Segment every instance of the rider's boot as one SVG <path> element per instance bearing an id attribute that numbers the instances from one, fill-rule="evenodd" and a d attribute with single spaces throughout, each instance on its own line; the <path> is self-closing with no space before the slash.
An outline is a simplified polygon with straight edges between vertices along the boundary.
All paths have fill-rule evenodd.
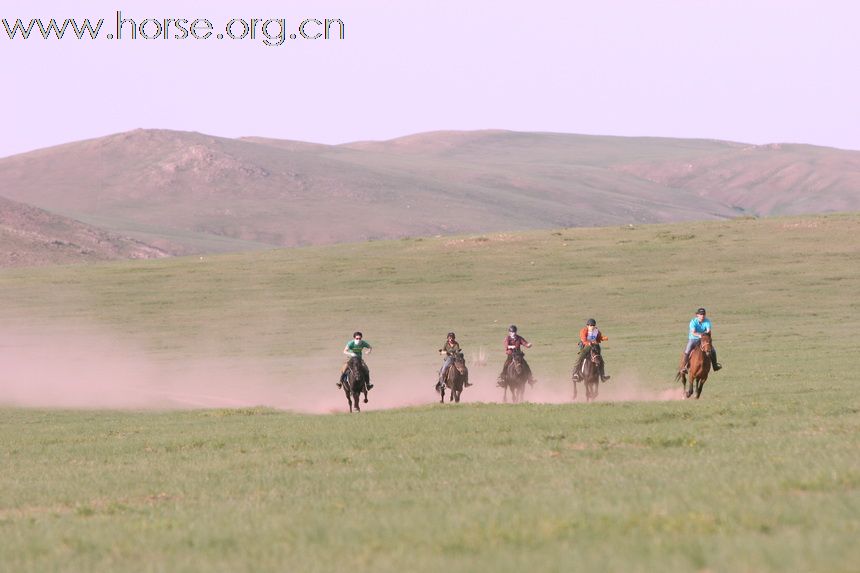
<path id="1" fill-rule="evenodd" d="M 574 381 L 580 381 L 581 379 L 581 375 L 582 361 L 578 360 L 573 370 L 573 374 L 572 377 Z"/>
<path id="2" fill-rule="evenodd" d="M 602 382 L 604 382 L 608 381 L 611 377 L 611 376 L 605 374 L 605 368 L 604 364 L 600 364 L 600 378 Z"/>
<path id="3" fill-rule="evenodd" d="M 340 378 L 336 384 L 337 388 L 341 389 L 343 385 L 346 381 L 346 372 L 343 372 L 340 377 Z"/>
<path id="4" fill-rule="evenodd" d="M 687 374 L 689 371 L 689 366 L 691 353 L 685 353 L 684 356 L 683 361 L 683 365 L 681 369 L 681 373 Z"/>
<path id="5" fill-rule="evenodd" d="M 369 390 L 373 389 L 374 386 L 368 377 L 368 380 L 366 386 L 367 390 Z"/>
<path id="6" fill-rule="evenodd" d="M 712 348 L 711 352 L 710 353 L 710 357 L 712 365 L 712 370 L 716 371 L 720 370 L 723 366 L 717 362 L 717 357 L 716 350 Z"/>
<path id="7" fill-rule="evenodd" d="M 464 387 L 469 387 L 474 385 L 467 380 L 464 383 Z"/>
<path id="8" fill-rule="evenodd" d="M 497 381 L 496 385 L 499 387 L 505 387 L 505 383 L 503 374 L 500 374 L 497 379 Z"/>

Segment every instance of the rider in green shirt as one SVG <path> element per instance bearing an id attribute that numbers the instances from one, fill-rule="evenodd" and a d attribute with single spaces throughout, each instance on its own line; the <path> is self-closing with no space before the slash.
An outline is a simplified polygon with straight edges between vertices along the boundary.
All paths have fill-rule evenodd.
<path id="1" fill-rule="evenodd" d="M 372 346 L 367 342 L 363 340 L 363 334 L 357 330 L 353 335 L 353 339 L 348 342 L 342 352 L 348 357 L 342 368 L 341 376 L 336 385 L 340 389 L 345 380 L 346 372 L 348 366 L 349 360 L 354 357 L 358 357 L 361 363 L 361 366 L 367 379 L 367 390 L 373 389 L 373 385 L 370 381 L 370 376 L 368 368 L 362 357 L 363 350 L 367 349 L 368 355 L 372 350 Z"/>

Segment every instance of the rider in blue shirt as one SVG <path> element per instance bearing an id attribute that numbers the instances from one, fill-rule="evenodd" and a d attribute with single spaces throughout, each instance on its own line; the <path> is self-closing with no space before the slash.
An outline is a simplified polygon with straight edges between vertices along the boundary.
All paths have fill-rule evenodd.
<path id="1" fill-rule="evenodd" d="M 684 354 L 682 371 L 687 374 L 691 352 L 701 341 L 702 334 L 711 334 L 711 321 L 706 316 L 706 308 L 698 308 L 696 316 L 692 318 L 689 324 L 688 339 Z M 713 370 L 717 371 L 723 367 L 717 362 L 717 354 L 715 348 L 712 343 L 710 356 Z"/>

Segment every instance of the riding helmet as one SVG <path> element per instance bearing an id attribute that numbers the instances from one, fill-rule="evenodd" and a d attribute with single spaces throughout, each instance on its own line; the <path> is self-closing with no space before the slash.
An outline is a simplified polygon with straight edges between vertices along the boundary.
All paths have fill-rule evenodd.
<path id="1" fill-rule="evenodd" d="M 517 331 L 518 330 L 516 325 L 511 325 L 509 328 L 509 332 L 511 332 L 516 333 Z"/>
<path id="2" fill-rule="evenodd" d="M 699 307 L 696 313 L 698 315 L 705 315 L 706 313 L 706 309 L 702 307 Z"/>
<path id="3" fill-rule="evenodd" d="M 592 326 L 596 326 L 596 320 L 592 318 L 591 318 L 589 319 L 588 319 L 586 324 Z"/>

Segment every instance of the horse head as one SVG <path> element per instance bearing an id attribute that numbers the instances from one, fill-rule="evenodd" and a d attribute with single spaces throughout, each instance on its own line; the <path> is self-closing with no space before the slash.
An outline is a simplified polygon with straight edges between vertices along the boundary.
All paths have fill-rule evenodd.
<path id="1" fill-rule="evenodd" d="M 703 352 L 710 355 L 712 348 L 712 343 L 711 336 L 708 332 L 701 335 L 700 342 L 700 347 Z"/>
<path id="2" fill-rule="evenodd" d="M 456 353 L 454 357 L 453 365 L 457 372 L 462 375 L 466 373 L 466 368 L 464 355 L 461 353 Z"/>
<path id="3" fill-rule="evenodd" d="M 361 368 L 362 364 L 362 358 L 358 356 L 352 356 L 348 361 L 348 368 L 352 374 L 353 379 L 358 379 L 361 374 L 362 370 Z"/>
<path id="4" fill-rule="evenodd" d="M 512 364 L 517 375 L 521 374 L 523 370 L 524 354 L 521 350 L 515 349 L 512 353 Z"/>
<path id="5" fill-rule="evenodd" d="M 601 350 L 599 345 L 594 344 L 590 346 L 589 359 L 592 363 L 596 364 L 600 363 L 602 359 Z"/>

